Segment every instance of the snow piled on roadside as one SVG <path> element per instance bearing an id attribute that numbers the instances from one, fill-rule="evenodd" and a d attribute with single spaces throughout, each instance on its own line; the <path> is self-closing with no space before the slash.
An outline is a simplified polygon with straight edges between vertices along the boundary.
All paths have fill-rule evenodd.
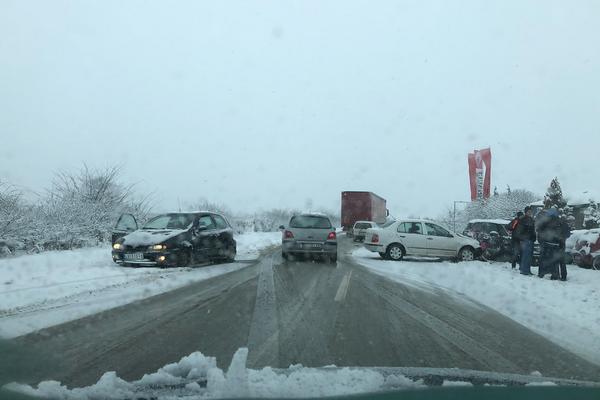
<path id="1" fill-rule="evenodd" d="M 447 262 L 423 262 L 406 260 L 399 262 L 382 260 L 378 255 L 360 247 L 353 252 L 353 256 L 356 261 L 377 273 L 402 283 L 433 288 L 440 287 L 460 296 L 465 296 L 493 309 L 531 329 L 588 360 L 600 364 L 600 272 L 582 269 L 575 266 L 568 266 L 568 281 L 564 282 L 521 275 L 507 263 L 488 263 L 479 261 L 455 263 Z M 532 272 L 537 273 L 537 268 L 533 267 Z"/>
<path id="2" fill-rule="evenodd" d="M 182 358 L 179 362 L 166 365 L 154 373 L 145 375 L 139 381 L 127 382 L 118 377 L 115 372 L 106 372 L 96 384 L 87 387 L 70 389 L 56 381 L 44 381 L 34 387 L 28 385 L 13 383 L 6 385 L 6 389 L 32 396 L 51 398 L 87 400 L 97 399 L 151 398 L 160 399 L 184 398 L 189 400 L 208 398 L 315 398 L 329 396 L 341 396 L 362 393 L 369 393 L 392 390 L 424 388 L 422 381 L 414 381 L 401 374 L 385 376 L 373 370 L 341 368 L 307 368 L 300 366 L 293 366 L 285 371 L 276 371 L 268 367 L 261 370 L 246 369 L 248 350 L 244 347 L 236 352 L 227 373 L 218 368 L 215 357 L 207 357 L 198 351 Z"/>
<path id="3" fill-rule="evenodd" d="M 176 268 L 170 269 L 148 268 L 125 268 L 112 263 L 110 248 L 87 248 L 74 250 L 44 252 L 39 254 L 5 258 L 0 260 L 0 337 L 11 338 L 35 331 L 47 327 L 76 319 L 181 287 L 191 283 L 207 279 L 243 268 L 249 264 L 241 262 L 206 266 L 195 268 Z M 279 243 L 281 239 L 281 232 L 256 232 L 236 236 L 238 253 L 236 261 L 249 261 L 258 258 L 260 251 Z"/>
<path id="4" fill-rule="evenodd" d="M 255 259 L 259 257 L 261 251 L 267 248 L 281 245 L 282 236 L 281 232 L 253 232 L 234 236 L 237 243 L 238 255 L 236 258 L 240 260 Z"/>

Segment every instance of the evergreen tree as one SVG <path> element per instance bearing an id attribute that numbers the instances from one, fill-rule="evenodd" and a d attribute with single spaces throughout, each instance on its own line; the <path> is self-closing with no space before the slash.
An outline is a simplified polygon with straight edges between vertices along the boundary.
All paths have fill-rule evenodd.
<path id="1" fill-rule="evenodd" d="M 551 182 L 549 188 L 548 188 L 544 198 L 544 204 L 550 207 L 556 207 L 559 211 L 565 208 L 567 204 L 566 200 L 564 199 L 562 189 L 559 182 L 556 176 Z"/>
<path id="2" fill-rule="evenodd" d="M 544 198 L 544 205 L 548 208 L 552 207 L 557 209 L 561 218 L 565 218 L 571 222 L 574 222 L 573 212 L 572 208 L 567 205 L 567 202 L 563 196 L 562 189 L 558 181 L 557 177 L 553 178 L 547 191 Z"/>

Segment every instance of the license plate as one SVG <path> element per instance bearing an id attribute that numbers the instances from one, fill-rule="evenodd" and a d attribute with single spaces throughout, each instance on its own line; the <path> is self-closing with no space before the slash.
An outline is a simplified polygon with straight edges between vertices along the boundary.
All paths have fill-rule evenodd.
<path id="1" fill-rule="evenodd" d="M 123 257 L 127 260 L 133 261 L 134 260 L 142 260 L 143 258 L 143 253 L 126 253 Z"/>
<path id="2" fill-rule="evenodd" d="M 321 248 L 322 246 L 322 244 L 318 243 L 302 243 L 301 246 L 303 248 Z"/>

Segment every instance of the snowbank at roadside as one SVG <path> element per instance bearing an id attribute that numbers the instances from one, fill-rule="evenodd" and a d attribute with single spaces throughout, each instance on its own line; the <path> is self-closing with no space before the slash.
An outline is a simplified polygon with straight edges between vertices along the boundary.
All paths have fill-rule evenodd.
<path id="1" fill-rule="evenodd" d="M 0 259 L 0 337 L 8 338 L 22 335 L 43 328 L 79 318 L 184 286 L 190 283 L 207 279 L 242 268 L 248 264 L 243 262 L 258 258 L 260 251 L 279 243 L 281 239 L 280 232 L 258 232 L 236 235 L 238 253 L 236 259 L 241 262 L 192 268 L 159 269 L 155 268 L 124 268 L 113 263 L 111 257 L 110 248 L 91 248 L 62 251 L 54 251 L 31 255 Z"/>
<path id="2" fill-rule="evenodd" d="M 253 232 L 236 235 L 235 239 L 237 243 L 238 255 L 235 259 L 242 260 L 255 259 L 259 257 L 261 251 L 268 247 L 281 245 L 281 240 L 282 234 L 279 232 Z"/>
<path id="3" fill-rule="evenodd" d="M 455 263 L 443 262 L 402 261 L 398 262 L 383 260 L 376 254 L 362 248 L 353 251 L 354 259 L 371 270 L 399 282 L 444 288 L 458 295 L 465 296 L 496 310 L 506 316 L 539 333 L 558 344 L 593 362 L 600 364 L 600 272 L 582 269 L 575 266 L 568 266 L 568 282 L 563 282 L 520 275 L 517 270 L 512 270 L 508 263 L 488 263 L 479 261 Z M 533 273 L 537 273 L 537 268 L 532 268 Z"/>

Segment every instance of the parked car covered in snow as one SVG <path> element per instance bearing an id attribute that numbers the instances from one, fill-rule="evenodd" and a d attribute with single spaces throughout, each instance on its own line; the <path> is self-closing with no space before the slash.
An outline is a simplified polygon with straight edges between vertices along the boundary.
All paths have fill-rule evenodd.
<path id="1" fill-rule="evenodd" d="M 352 234 L 351 236 L 354 238 L 354 241 L 363 241 L 365 237 L 366 231 L 367 229 L 376 227 L 378 226 L 376 222 L 370 221 L 357 221 L 354 225 L 351 230 Z"/>
<path id="2" fill-rule="evenodd" d="M 378 228 L 367 229 L 364 246 L 370 251 L 378 253 L 383 259 L 402 260 L 404 256 L 426 256 L 467 261 L 474 260 L 480 253 L 481 249 L 478 241 L 466 236 L 451 232 L 432 221 L 420 219 L 410 219 L 390 222 Z"/>
<path id="3" fill-rule="evenodd" d="M 234 261 L 236 253 L 236 242 L 233 236 L 233 230 L 225 217 L 219 214 L 210 212 L 182 212 L 158 215 L 150 220 L 139 230 L 137 222 L 131 214 L 123 214 L 119 219 L 113 232 L 113 248 L 112 253 L 113 261 L 119 264 L 127 265 L 174 267 L 183 267 L 196 263 L 213 261 L 228 262 Z"/>
<path id="4" fill-rule="evenodd" d="M 567 242 L 567 251 L 572 255 L 574 263 L 581 267 L 587 268 L 591 267 L 600 271 L 600 229 L 593 229 L 591 230 L 580 230 L 572 232 L 571 240 Z M 569 243 L 574 241 L 575 243 L 574 248 L 569 248 Z"/>
<path id="5" fill-rule="evenodd" d="M 478 241 L 482 250 L 482 258 L 489 261 L 493 260 L 498 261 L 510 261 L 513 252 L 511 238 L 511 234 L 509 230 L 511 221 L 502 219 L 475 219 L 468 222 L 467 226 L 462 233 L 466 236 L 471 237 Z M 538 257 L 534 256 L 534 263 L 539 259 L 539 250 Z"/>
<path id="6" fill-rule="evenodd" d="M 510 236 L 508 229 L 511 221 L 502 219 L 475 219 L 468 222 L 467 227 L 463 230 L 463 235 L 471 237 L 478 240 L 480 236 L 485 235 L 489 235 L 493 232 L 497 232 L 499 236 L 503 237 Z"/>

